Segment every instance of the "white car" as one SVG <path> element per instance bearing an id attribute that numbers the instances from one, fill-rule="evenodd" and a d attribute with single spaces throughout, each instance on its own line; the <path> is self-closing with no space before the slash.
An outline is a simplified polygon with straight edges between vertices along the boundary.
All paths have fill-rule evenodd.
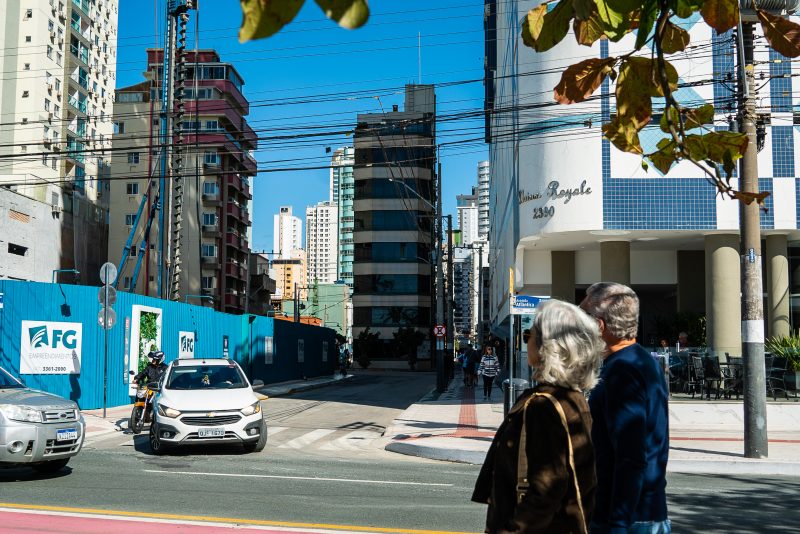
<path id="1" fill-rule="evenodd" d="M 153 421 L 150 428 L 149 441 L 153 453 L 158 455 L 175 446 L 213 444 L 241 443 L 249 453 L 263 450 L 267 440 L 267 428 L 259 401 L 244 373 L 236 362 L 226 359 L 198 359 L 181 359 L 171 362 L 159 385 L 154 403 Z"/>

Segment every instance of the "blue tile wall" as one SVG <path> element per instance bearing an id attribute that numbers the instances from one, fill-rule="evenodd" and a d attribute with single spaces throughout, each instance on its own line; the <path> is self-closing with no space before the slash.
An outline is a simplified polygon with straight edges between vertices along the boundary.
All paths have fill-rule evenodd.
<path id="1" fill-rule="evenodd" d="M 769 55 L 770 89 L 771 107 L 773 112 L 792 112 L 791 98 L 792 94 L 791 79 L 791 60 L 769 47 Z"/>
<path id="2" fill-rule="evenodd" d="M 603 180 L 603 216 L 605 229 L 636 230 L 691 230 L 716 228 L 716 215 L 715 188 L 702 178 L 610 178 Z"/>
<path id="3" fill-rule="evenodd" d="M 772 126 L 772 145 L 773 177 L 795 177 L 793 135 L 793 126 Z"/>
<path id="4" fill-rule="evenodd" d="M 734 111 L 735 101 L 734 89 L 736 84 L 735 80 L 734 61 L 735 47 L 732 40 L 732 29 L 722 34 L 718 34 L 713 30 L 712 43 L 712 57 L 714 106 L 717 113 L 722 113 Z"/>
<path id="5" fill-rule="evenodd" d="M 765 203 L 766 211 L 760 211 L 760 225 L 761 229 L 774 229 L 774 199 L 772 195 L 773 191 L 773 180 L 770 178 L 759 178 L 758 182 L 759 192 L 769 192 L 770 196 L 766 198 Z"/>
<path id="6" fill-rule="evenodd" d="M 609 94 L 610 83 L 607 76 L 602 83 L 601 90 L 601 106 L 602 122 L 606 123 L 610 121 L 610 105 Z M 601 148 L 602 170 L 602 178 L 605 180 L 611 178 L 611 170 L 610 143 L 607 139 L 603 138 Z M 600 52 L 601 58 L 608 58 L 608 41 L 604 39 L 600 43 Z"/>

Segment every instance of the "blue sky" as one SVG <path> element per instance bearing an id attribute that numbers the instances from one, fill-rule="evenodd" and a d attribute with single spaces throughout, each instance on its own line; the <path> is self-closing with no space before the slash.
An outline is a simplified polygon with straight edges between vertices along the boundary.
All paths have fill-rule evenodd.
<path id="1" fill-rule="evenodd" d="M 352 143 L 346 132 L 355 126 L 356 114 L 390 110 L 393 104 L 403 107 L 403 85 L 418 81 L 418 33 L 421 37 L 422 83 L 466 82 L 437 88 L 438 115 L 457 118 L 459 114 L 483 109 L 483 84 L 479 81 L 483 75 L 483 2 L 479 0 L 395 1 L 370 1 L 371 19 L 365 27 L 351 32 L 328 20 L 312 0 L 308 0 L 296 20 L 269 39 L 240 44 L 236 38 L 241 17 L 238 1 L 200 1 L 198 43 L 200 48 L 216 48 L 224 61 L 232 62 L 245 80 L 244 94 L 251 102 L 250 125 L 265 139 L 256 154 L 259 168 L 316 167 L 330 164 L 326 150 Z M 253 250 L 272 250 L 273 216 L 281 205 L 290 205 L 302 219 L 307 206 L 328 198 L 329 171 L 321 169 L 263 173 L 254 178 Z M 487 158 L 487 146 L 479 140 L 483 134 L 481 116 L 470 119 L 439 122 L 439 143 L 462 142 L 442 147 L 444 213 L 455 213 L 455 195 L 469 192 L 477 179 L 477 162 Z M 145 48 L 160 46 L 164 0 L 149 2 L 120 2 L 117 87 L 139 83 L 146 66 Z M 273 137 L 312 132 L 326 132 L 325 136 L 280 141 Z M 195 48 L 194 13 L 189 24 L 188 47 Z"/>

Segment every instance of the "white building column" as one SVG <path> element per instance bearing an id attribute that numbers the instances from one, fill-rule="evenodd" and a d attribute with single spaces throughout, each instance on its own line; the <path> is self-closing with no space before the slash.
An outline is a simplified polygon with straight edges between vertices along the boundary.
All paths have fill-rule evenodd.
<path id="1" fill-rule="evenodd" d="M 790 318 L 789 271 L 787 237 L 786 235 L 768 235 L 766 239 L 766 273 L 768 304 L 768 337 L 782 337 L 787 336 L 791 334 Z"/>
<path id="2" fill-rule="evenodd" d="M 601 257 L 601 281 L 606 282 L 615 282 L 627 285 L 630 285 L 630 242 L 626 241 L 605 241 L 600 243 Z"/>
<path id="3" fill-rule="evenodd" d="M 710 354 L 720 356 L 727 352 L 734 356 L 741 356 L 741 285 L 739 245 L 739 236 L 735 234 L 714 234 L 705 236 L 706 270 L 706 310 L 707 344 Z"/>

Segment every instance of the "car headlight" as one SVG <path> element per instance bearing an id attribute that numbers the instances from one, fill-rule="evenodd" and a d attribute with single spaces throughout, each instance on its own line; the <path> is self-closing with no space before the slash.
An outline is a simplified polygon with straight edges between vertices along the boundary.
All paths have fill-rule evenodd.
<path id="1" fill-rule="evenodd" d="M 180 411 L 173 409 L 162 404 L 158 404 L 158 413 L 163 416 L 170 418 L 175 418 L 181 415 Z"/>
<path id="2" fill-rule="evenodd" d="M 42 415 L 40 411 L 28 406 L 23 406 L 7 404 L 0 405 L 0 410 L 7 419 L 25 422 L 42 422 Z"/>
<path id="3" fill-rule="evenodd" d="M 260 401 L 256 401 L 255 403 L 240 410 L 241 413 L 246 416 L 252 415 L 261 412 Z"/>

